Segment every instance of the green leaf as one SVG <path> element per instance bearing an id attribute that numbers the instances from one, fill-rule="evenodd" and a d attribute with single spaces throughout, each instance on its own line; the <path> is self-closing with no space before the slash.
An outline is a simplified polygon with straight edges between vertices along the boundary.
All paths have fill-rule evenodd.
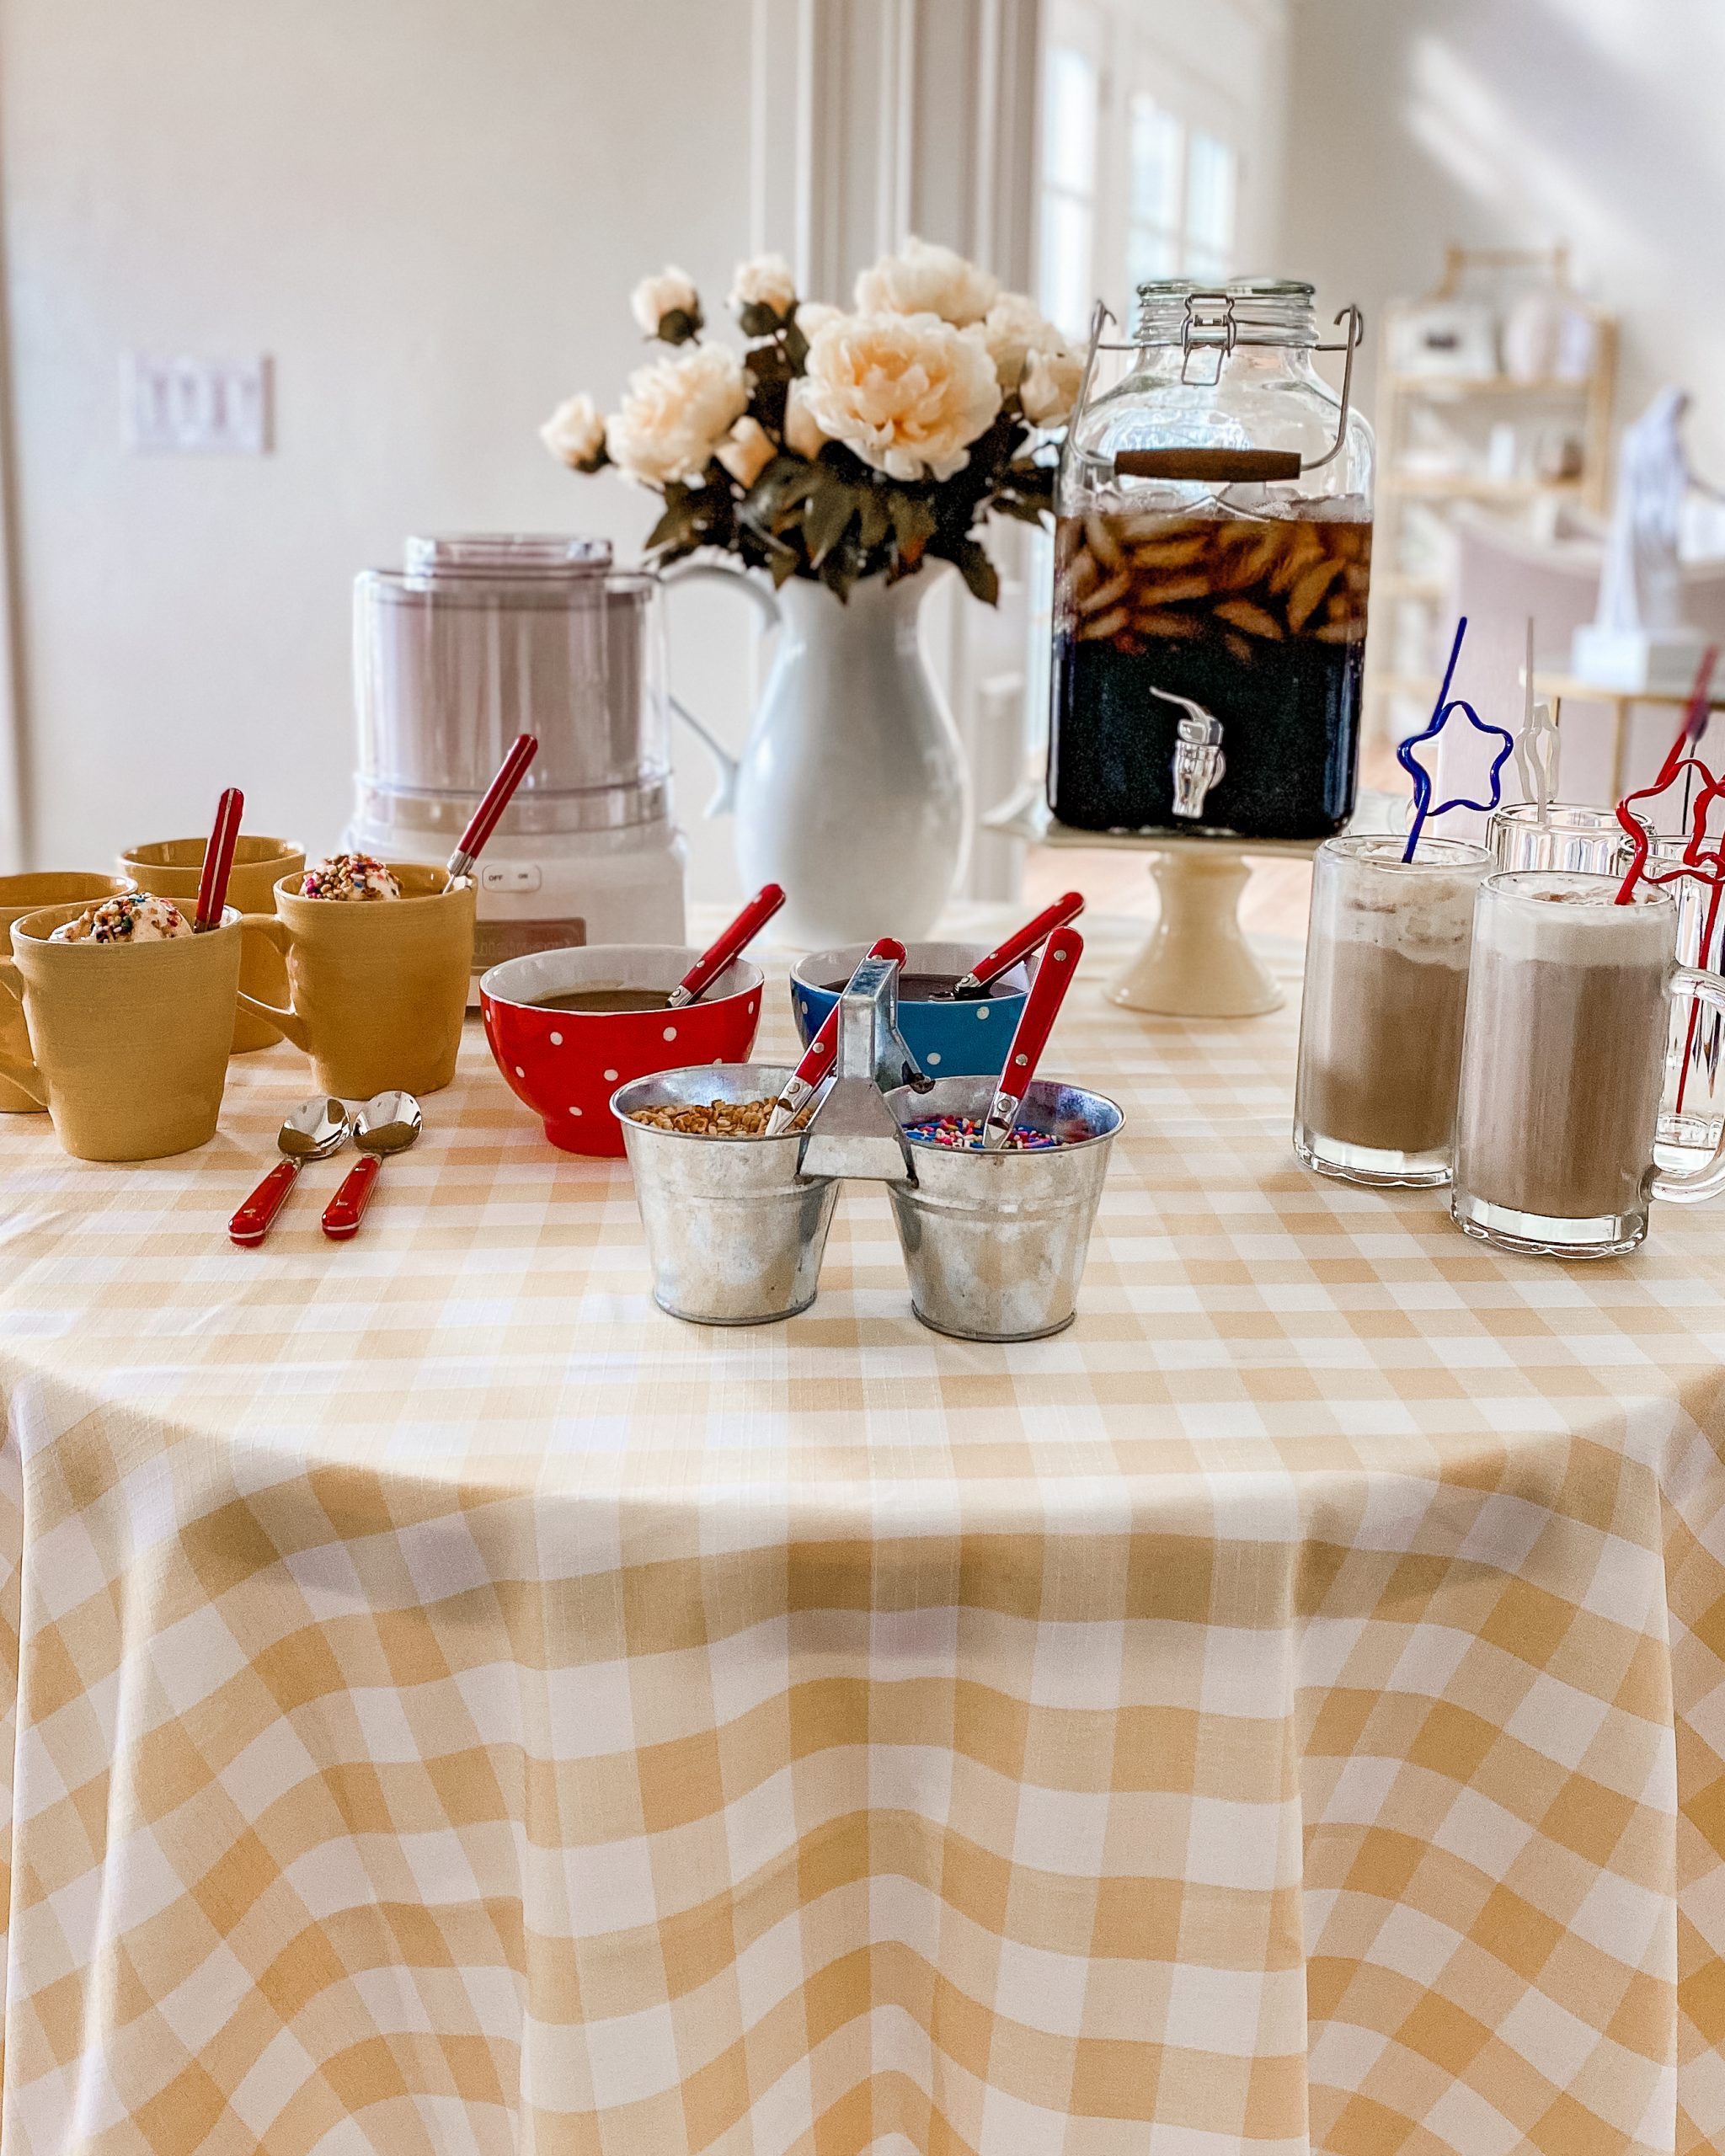
<path id="1" fill-rule="evenodd" d="M 1047 504 L 1027 500 L 1018 495 L 1002 493 L 996 495 L 990 505 L 993 511 L 1038 527 L 1044 527 L 1050 513 Z"/>
<path id="2" fill-rule="evenodd" d="M 817 566 L 839 545 L 857 512 L 857 492 L 836 474 L 821 467 L 811 467 L 816 478 L 809 504 L 802 521 L 811 563 Z"/>
<path id="3" fill-rule="evenodd" d="M 892 528 L 892 520 L 884 490 L 876 485 L 859 490 L 859 542 L 864 554 L 872 554 L 884 544 Z"/>
<path id="4" fill-rule="evenodd" d="M 783 325 L 783 318 L 771 304 L 761 302 L 745 303 L 739 312 L 739 323 L 745 334 L 749 337 L 764 339 L 776 337 Z"/>
<path id="5" fill-rule="evenodd" d="M 846 542 L 831 550 L 820 567 L 820 577 L 843 603 L 847 602 L 850 593 L 862 572 L 862 562 L 861 554 L 853 542 Z"/>
<path id="6" fill-rule="evenodd" d="M 939 526 L 934 506 L 925 498 L 895 487 L 887 494 L 889 513 L 900 560 L 907 569 L 915 568 Z"/>
<path id="7" fill-rule="evenodd" d="M 690 309 L 673 309 L 661 315 L 654 334 L 659 340 L 676 346 L 697 337 L 704 325 L 704 319 L 698 304 Z"/>
<path id="8" fill-rule="evenodd" d="M 781 345 L 793 376 L 800 376 L 804 373 L 809 349 L 808 339 L 793 320 L 785 328 Z"/>
<path id="9" fill-rule="evenodd" d="M 784 548 L 772 556 L 770 571 L 775 589 L 781 588 L 798 569 L 800 557 L 793 549 Z"/>
<path id="10" fill-rule="evenodd" d="M 692 542 L 702 522 L 702 506 L 688 489 L 680 488 L 667 493 L 665 509 L 649 535 L 645 546 L 649 552 L 675 544 Z"/>
<path id="11" fill-rule="evenodd" d="M 943 542 L 936 552 L 954 563 L 972 594 L 985 603 L 992 606 L 999 602 L 999 575 L 981 546 L 968 538 Z"/>

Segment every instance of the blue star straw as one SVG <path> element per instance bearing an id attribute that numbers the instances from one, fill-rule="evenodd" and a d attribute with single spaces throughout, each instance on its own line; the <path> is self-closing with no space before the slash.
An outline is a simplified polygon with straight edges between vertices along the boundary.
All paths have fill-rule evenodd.
<path id="1" fill-rule="evenodd" d="M 1429 816 L 1440 816 L 1460 806 L 1487 813 L 1501 804 L 1501 771 L 1514 750 L 1514 738 L 1507 729 L 1483 722 L 1471 705 L 1461 698 L 1450 699 L 1449 693 L 1467 625 L 1467 618 L 1462 616 L 1458 623 L 1432 719 L 1421 733 L 1407 738 L 1397 748 L 1397 757 L 1413 782 L 1414 814 L 1402 859 L 1411 863 Z M 1432 777 L 1412 753 L 1419 743 L 1437 738 L 1457 710 L 1464 713 L 1471 725 L 1479 732 L 1497 736 L 1503 744 L 1490 767 L 1490 801 L 1478 802 L 1457 796 L 1434 807 L 1431 806 Z"/>

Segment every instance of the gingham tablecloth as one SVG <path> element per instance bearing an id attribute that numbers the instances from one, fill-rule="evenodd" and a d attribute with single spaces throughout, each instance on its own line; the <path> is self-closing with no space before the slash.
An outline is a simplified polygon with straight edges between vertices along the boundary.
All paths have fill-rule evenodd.
<path id="1" fill-rule="evenodd" d="M 2 2144 L 6 2154 L 681 2156 L 681 2151 L 1188 2156 L 1701 2150 L 1725 2143 L 1724 1215 L 1660 1209 L 1647 1252 L 1593 1268 L 1502 1260 L 1450 1230 L 1440 1195 L 1356 1191 L 1305 1175 L 1288 1148 L 1293 1019 L 1180 1025 L 1111 1010 L 1097 986 L 1124 945 L 1099 931 L 1050 1059 L 1126 1107 L 1076 1328 L 1045 1343 L 992 1348 L 941 1340 L 915 1324 L 882 1194 L 846 1194 L 814 1310 L 784 1326 L 707 1331 L 654 1311 L 626 1169 L 555 1156 L 491 1071 L 478 1036 L 350 1246 L 327 1245 L 316 1223 L 337 1167 L 315 1168 L 264 1251 L 234 1251 L 222 1231 L 307 1077 L 286 1049 L 237 1064 L 220 1138 L 195 1156 L 124 1171 L 67 1162 L 39 1120 L 0 1122 L 0 1364 L 8 1412 L 6 1632 L 16 1652 Z"/>

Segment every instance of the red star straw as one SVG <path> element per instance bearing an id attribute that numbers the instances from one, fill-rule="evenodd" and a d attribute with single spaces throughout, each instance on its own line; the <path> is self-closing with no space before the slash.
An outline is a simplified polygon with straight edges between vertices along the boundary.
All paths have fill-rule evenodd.
<path id="1" fill-rule="evenodd" d="M 196 901 L 194 926 L 195 932 L 206 932 L 221 925 L 243 809 L 243 795 L 238 788 L 229 787 L 221 796 L 203 866 Z"/>

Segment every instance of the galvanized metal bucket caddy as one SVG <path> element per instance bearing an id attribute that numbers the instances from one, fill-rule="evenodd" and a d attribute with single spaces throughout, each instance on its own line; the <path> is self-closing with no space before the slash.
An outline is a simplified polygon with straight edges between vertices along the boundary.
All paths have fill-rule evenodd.
<path id="1" fill-rule="evenodd" d="M 956 1077 L 932 1084 L 918 1070 L 897 1028 L 897 963 L 870 958 L 859 966 L 840 1004 L 836 1071 L 808 1129 L 765 1139 L 727 1139 L 669 1131 L 629 1119 L 634 1108 L 750 1101 L 779 1095 L 793 1075 L 781 1065 L 702 1065 L 660 1074 L 622 1087 L 612 1098 L 635 1178 L 658 1305 L 674 1315 L 707 1324 L 752 1324 L 793 1316 L 812 1303 L 839 1184 L 845 1177 L 883 1182 L 889 1190 L 917 1319 L 934 1330 L 976 1342 L 1041 1338 L 1071 1324 L 1120 1108 L 1107 1097 L 1050 1080 L 1032 1082 L 1023 1099 L 1021 1121 L 1060 1139 L 1047 1150 L 969 1151 L 912 1141 L 905 1130 L 926 1117 L 985 1117 L 995 1087 L 988 1077 Z"/>

